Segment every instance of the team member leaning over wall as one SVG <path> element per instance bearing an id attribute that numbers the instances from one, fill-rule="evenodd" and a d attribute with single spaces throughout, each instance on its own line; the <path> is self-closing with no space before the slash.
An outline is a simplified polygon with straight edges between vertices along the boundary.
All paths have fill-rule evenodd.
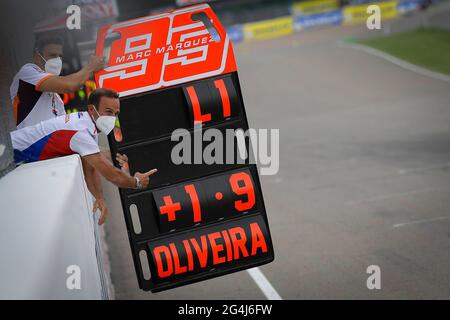
<path id="1" fill-rule="evenodd" d="M 108 135 L 113 130 L 120 107 L 119 94 L 112 90 L 100 88 L 92 92 L 88 100 L 88 111 L 70 114 L 43 121 L 33 126 L 27 127 L 11 132 L 12 143 L 14 150 L 14 159 L 17 164 L 49 159 L 78 153 L 81 157 L 87 185 L 90 191 L 95 197 L 94 211 L 98 208 L 101 212 L 99 224 L 103 224 L 106 220 L 108 211 L 101 187 L 100 174 L 112 183 L 121 188 L 138 189 L 148 188 L 150 176 L 158 170 L 153 169 L 145 173 L 137 173 L 133 176 L 113 166 L 100 152 L 98 144 L 98 132 Z M 124 166 L 126 155 L 117 155 L 120 164 Z"/>

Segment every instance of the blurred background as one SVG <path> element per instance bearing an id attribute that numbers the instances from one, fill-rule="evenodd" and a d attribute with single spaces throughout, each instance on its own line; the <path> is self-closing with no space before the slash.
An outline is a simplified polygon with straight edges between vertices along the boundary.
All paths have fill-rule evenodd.
<path id="1" fill-rule="evenodd" d="M 232 37 L 250 128 L 280 128 L 280 172 L 274 176 L 263 176 L 261 181 L 276 253 L 276 261 L 260 268 L 271 285 L 283 299 L 335 299 L 339 298 L 368 299 L 449 299 L 450 292 L 450 1 L 400 0 L 396 1 L 332 0 L 295 1 L 233 0 L 200 1 L 96 0 L 65 1 L 61 0 L 18 1 L 2 0 L 0 6 L 1 71 L 0 80 L 0 143 L 6 147 L 0 158 L 0 177 L 13 169 L 9 133 L 13 126 L 9 86 L 14 75 L 23 64 L 31 60 L 34 38 L 42 34 L 57 34 L 65 38 L 63 75 L 78 71 L 94 51 L 98 27 L 105 24 L 148 15 L 192 4 L 209 2 Z M 117 189 L 104 183 L 110 209 L 110 218 L 105 227 L 112 284 L 117 299 L 266 299 L 260 287 L 246 271 L 157 294 L 139 291 Z M 96 86 L 92 80 L 77 92 L 62 96 L 68 113 L 85 110 L 87 97 Z M 82 9 L 82 30 L 68 30 L 66 9 L 69 4 L 78 4 Z M 366 285 L 369 265 L 379 265 L 382 276 L 382 290 L 369 290 Z M 381 28 L 372 30 L 367 27 L 367 6 L 377 4 L 381 11 Z"/>

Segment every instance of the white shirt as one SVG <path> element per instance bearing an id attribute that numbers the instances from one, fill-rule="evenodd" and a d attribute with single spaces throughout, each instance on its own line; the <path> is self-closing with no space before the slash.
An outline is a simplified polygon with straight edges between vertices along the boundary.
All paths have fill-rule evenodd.
<path id="1" fill-rule="evenodd" d="M 78 112 L 69 114 L 44 121 L 38 124 L 13 131 L 11 135 L 12 144 L 14 149 L 14 157 L 16 163 L 25 162 L 31 162 L 59 157 L 77 153 L 82 156 L 98 153 L 100 152 L 98 144 L 98 133 L 95 125 L 88 112 Z"/>
<path id="2" fill-rule="evenodd" d="M 57 117 L 65 114 L 64 104 L 58 93 L 44 92 L 40 92 L 40 85 L 47 79 L 55 75 L 47 73 L 34 64 L 28 63 L 23 66 L 15 76 L 10 87 L 10 94 L 14 109 L 14 113 L 17 129 L 34 125 L 42 121 Z"/>

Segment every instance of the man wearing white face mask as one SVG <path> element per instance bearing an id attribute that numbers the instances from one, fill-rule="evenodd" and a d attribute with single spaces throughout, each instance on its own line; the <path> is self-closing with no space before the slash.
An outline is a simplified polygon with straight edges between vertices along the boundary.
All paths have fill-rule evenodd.
<path id="1" fill-rule="evenodd" d="M 104 64 L 103 58 L 94 56 L 90 59 L 89 63 L 78 72 L 65 76 L 59 76 L 62 70 L 63 42 L 61 38 L 57 37 L 44 37 L 37 40 L 34 50 L 33 63 L 25 64 L 15 76 L 10 88 L 10 93 L 13 106 L 13 113 L 16 121 L 16 125 L 18 129 L 36 124 L 42 121 L 66 114 L 65 113 L 64 104 L 59 94 L 73 92 L 77 91 L 90 77 L 92 73 L 103 68 Z"/>
<path id="2" fill-rule="evenodd" d="M 99 208 L 101 213 L 99 224 L 104 224 L 108 213 L 101 186 L 99 174 L 103 175 L 107 180 L 121 188 L 142 189 L 148 186 L 150 177 L 158 170 L 153 169 L 145 173 L 136 173 L 132 176 L 113 166 L 106 158 L 101 155 L 98 144 L 98 132 L 108 135 L 114 129 L 117 116 L 120 110 L 119 96 L 115 91 L 101 88 L 92 92 L 88 100 L 88 112 L 74 113 L 44 121 L 36 125 L 27 127 L 11 132 L 11 138 L 14 151 L 14 159 L 17 164 L 49 159 L 78 153 L 81 157 L 87 186 L 95 198 L 94 211 Z"/>

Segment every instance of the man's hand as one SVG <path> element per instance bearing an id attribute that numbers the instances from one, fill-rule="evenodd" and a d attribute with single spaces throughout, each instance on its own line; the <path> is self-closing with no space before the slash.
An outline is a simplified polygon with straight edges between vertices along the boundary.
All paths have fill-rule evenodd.
<path id="1" fill-rule="evenodd" d="M 119 164 L 121 168 L 121 170 L 129 174 L 129 169 L 128 158 L 125 154 L 121 154 L 117 153 L 116 156 L 116 160 Z"/>
<path id="2" fill-rule="evenodd" d="M 153 169 L 145 173 L 141 173 L 137 172 L 135 173 L 135 177 L 137 177 L 140 181 L 142 188 L 143 189 L 147 188 L 149 184 L 150 180 L 149 177 L 154 174 L 158 171 L 157 169 Z"/>
<path id="3" fill-rule="evenodd" d="M 104 199 L 96 199 L 94 203 L 93 212 L 94 214 L 99 208 L 100 212 L 100 216 L 98 224 L 100 225 L 104 224 L 107 218 L 108 214 L 108 209 L 106 205 L 106 203 Z"/>
<path id="4" fill-rule="evenodd" d="M 98 153 L 93 154 L 82 157 L 83 160 L 90 164 L 90 165 L 110 182 L 121 188 L 134 189 L 137 187 L 136 179 L 123 171 L 116 167 L 109 161 L 98 152 Z M 135 176 L 142 181 L 141 185 L 147 187 L 149 182 L 149 176 L 153 174 L 158 170 L 154 169 L 144 174 L 138 172 Z"/>
<path id="5" fill-rule="evenodd" d="M 104 69 L 105 65 L 105 58 L 101 56 L 94 56 L 94 55 L 90 57 L 88 65 L 88 68 L 90 72 L 96 72 L 100 70 Z"/>

